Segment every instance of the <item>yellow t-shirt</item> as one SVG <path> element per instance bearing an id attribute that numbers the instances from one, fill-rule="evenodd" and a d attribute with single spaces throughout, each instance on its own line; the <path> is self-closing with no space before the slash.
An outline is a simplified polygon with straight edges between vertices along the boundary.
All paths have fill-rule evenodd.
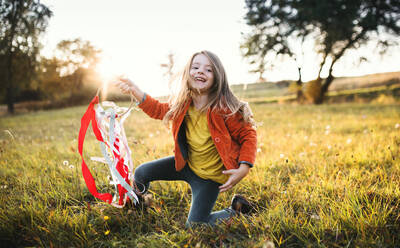
<path id="1" fill-rule="evenodd" d="M 206 113 L 201 113 L 192 105 L 191 105 L 185 117 L 186 127 L 186 135 L 188 146 L 188 163 L 193 172 L 200 177 L 204 179 L 209 179 L 222 184 L 226 182 L 229 176 L 222 173 L 225 168 L 211 137 L 208 127 L 207 117 Z"/>

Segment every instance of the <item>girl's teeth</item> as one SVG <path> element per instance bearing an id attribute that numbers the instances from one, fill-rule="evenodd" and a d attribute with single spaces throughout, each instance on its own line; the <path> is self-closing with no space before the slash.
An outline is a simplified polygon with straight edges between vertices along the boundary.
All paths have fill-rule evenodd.
<path id="1" fill-rule="evenodd" d="M 205 82 L 205 80 L 201 78 L 196 78 L 197 81 Z"/>

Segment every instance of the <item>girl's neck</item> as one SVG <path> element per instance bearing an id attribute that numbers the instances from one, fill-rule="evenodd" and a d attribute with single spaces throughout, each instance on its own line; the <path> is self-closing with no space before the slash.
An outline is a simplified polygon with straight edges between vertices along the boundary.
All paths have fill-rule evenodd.
<path id="1" fill-rule="evenodd" d="M 197 95 L 198 94 L 194 95 L 193 94 L 192 99 L 194 107 L 198 110 L 204 107 L 208 102 L 208 94 L 201 94 Z"/>

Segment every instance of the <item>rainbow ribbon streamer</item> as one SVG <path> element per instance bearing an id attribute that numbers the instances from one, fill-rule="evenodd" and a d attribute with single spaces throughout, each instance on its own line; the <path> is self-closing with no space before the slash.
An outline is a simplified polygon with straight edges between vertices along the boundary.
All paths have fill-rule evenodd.
<path id="1" fill-rule="evenodd" d="M 132 186 L 133 182 L 133 163 L 131 157 L 131 152 L 128 145 L 123 125 L 123 123 L 130 114 L 131 109 L 121 108 L 111 102 L 102 102 L 103 105 L 111 108 L 105 109 L 99 104 L 99 97 L 95 96 L 89 105 L 81 120 L 81 124 L 78 141 L 78 149 L 82 159 L 82 172 L 86 185 L 93 196 L 114 206 L 120 208 L 124 207 L 128 198 L 136 205 L 139 201 L 136 193 Z M 92 125 L 92 130 L 100 144 L 101 151 L 104 158 L 94 157 L 90 159 L 107 164 L 110 170 L 112 180 L 109 182 L 115 187 L 115 192 L 114 196 L 108 193 L 98 193 L 95 181 L 83 157 L 83 145 L 86 132 L 91 121 Z M 117 113 L 123 112 L 122 115 Z"/>

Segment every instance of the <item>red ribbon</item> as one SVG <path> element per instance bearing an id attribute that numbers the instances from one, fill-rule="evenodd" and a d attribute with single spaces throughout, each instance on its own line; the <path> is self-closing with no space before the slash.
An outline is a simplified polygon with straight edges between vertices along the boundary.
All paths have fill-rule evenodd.
<path id="1" fill-rule="evenodd" d="M 100 130 L 99 130 L 95 116 L 94 105 L 99 102 L 98 96 L 95 96 L 89 105 L 86 111 L 81 120 L 81 125 L 79 133 L 78 144 L 78 149 L 82 159 L 82 171 L 85 182 L 90 192 L 93 196 L 110 204 L 111 204 L 113 198 L 111 194 L 107 193 L 98 193 L 95 182 L 91 173 L 84 160 L 83 155 L 83 146 L 84 140 L 88 126 L 92 121 L 92 129 L 95 135 L 97 140 L 103 142 L 103 138 L 102 138 Z M 121 203 L 121 196 L 119 201 Z M 120 187 L 120 185 L 117 186 Z"/>
<path id="2" fill-rule="evenodd" d="M 125 164 L 124 166 L 124 159 L 114 151 L 113 153 L 118 162 L 116 166 L 117 171 L 119 172 L 122 177 L 126 182 L 126 183 L 130 185 L 130 182 L 128 177 L 129 175 L 127 172 L 128 168 Z M 117 187 L 118 187 L 119 195 L 120 196 L 118 204 L 121 205 L 123 205 L 123 200 L 127 191 L 121 184 L 118 184 Z M 114 145 L 114 146 L 118 152 L 119 150 L 119 146 L 116 144 L 120 142 L 117 136 Z"/>

